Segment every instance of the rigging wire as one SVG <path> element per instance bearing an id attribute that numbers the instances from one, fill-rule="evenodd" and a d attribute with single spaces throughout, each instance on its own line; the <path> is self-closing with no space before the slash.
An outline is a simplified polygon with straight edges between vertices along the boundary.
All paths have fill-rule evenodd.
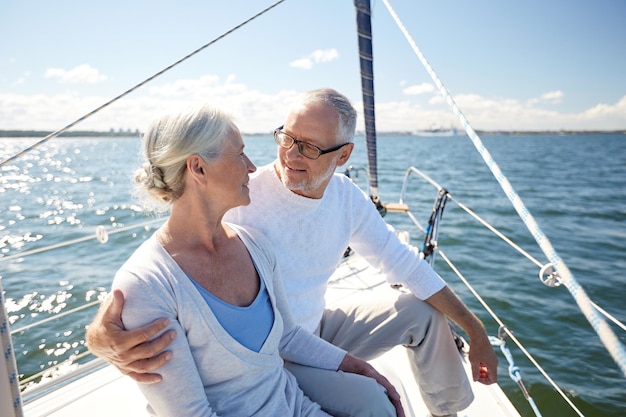
<path id="1" fill-rule="evenodd" d="M 439 254 L 459 278 L 466 286 L 478 301 L 482 304 L 485 309 L 499 325 L 501 328 L 507 335 L 518 347 L 530 361 L 569 405 L 573 410 L 577 412 L 579 416 L 584 416 L 550 376 L 534 358 L 524 347 L 522 344 L 506 326 L 502 321 L 475 289 L 472 286 L 462 273 L 456 267 L 443 251 L 438 250 Z"/>
<path id="2" fill-rule="evenodd" d="M 463 210 L 506 243 L 541 269 L 542 265 L 541 262 L 534 257 L 493 226 L 479 216 L 467 206 L 448 193 L 448 198 L 455 203 Z M 626 325 L 620 321 L 593 301 L 591 301 L 592 306 L 600 313 L 624 331 L 626 331 Z"/>
<path id="3" fill-rule="evenodd" d="M 570 406 L 580 416 L 584 416 L 571 401 L 556 383 L 513 334 L 504 324 L 504 323 L 474 288 L 456 266 L 439 247 L 435 247 L 436 253 L 438 253 L 451 269 L 483 306 L 483 307 L 499 325 L 502 332 L 506 333 L 530 361 L 546 379 L 555 390 Z M 411 166 L 407 171 L 401 194 L 400 201 L 404 201 L 407 181 L 411 173 L 415 172 L 441 192 L 444 189 L 432 179 L 415 168 Z M 492 226 L 475 214 L 471 217 L 473 217 L 486 226 L 513 247 L 522 251 L 522 249 Z M 426 233 L 426 229 L 419 223 L 410 210 L 405 213 L 422 232 Z M 535 412 L 536 415 L 540 415 L 532 397 L 525 395 L 525 397 Z M 457 200 L 447 193 L 448 198 L 461 207 L 461 203 Z M 536 262 L 537 266 L 541 266 L 540 262 Z M 525 392 L 525 388 L 521 391 Z M 501 341 L 504 338 L 500 337 Z"/>
<path id="4" fill-rule="evenodd" d="M 38 321 L 22 327 L 15 329 L 11 330 L 11 335 L 17 334 L 25 331 L 29 329 L 66 316 L 85 309 L 96 306 L 101 304 L 101 300 L 97 300 L 84 304 L 76 308 L 59 313 L 42 320 Z"/>
<path id="5" fill-rule="evenodd" d="M 44 381 L 44 378 L 50 378 L 54 372 L 54 369 L 58 369 L 64 366 L 75 366 L 74 364 L 84 358 L 94 354 L 88 349 L 78 354 L 74 355 L 70 358 L 58 364 L 54 367 L 47 368 L 20 381 L 21 386 L 25 386 L 29 383 L 38 379 L 41 378 L 40 383 Z"/>
<path id="6" fill-rule="evenodd" d="M 159 218 L 121 228 L 106 231 L 101 225 L 96 229 L 96 233 L 87 235 L 79 238 L 65 241 L 55 244 L 22 252 L 13 255 L 9 255 L 4 257 L 0 257 L 0 263 L 14 259 L 21 258 L 35 254 L 52 250 L 95 239 L 99 240 L 103 243 L 101 234 L 103 230 L 107 237 L 111 235 L 119 233 L 136 228 L 145 227 L 158 222 L 164 222 L 164 219 Z"/>
<path id="7" fill-rule="evenodd" d="M 448 192 L 446 192 L 446 197 L 460 208 L 503 241 L 539 268 L 543 267 L 542 263 L 489 223 L 467 206 Z M 408 181 L 413 173 L 418 175 L 424 180 L 440 191 L 445 189 L 429 176 L 418 169 L 414 167 L 409 167 L 406 172 L 399 200 L 401 204 L 405 204 L 405 198 Z M 626 325 L 620 321 L 593 301 L 590 303 L 604 316 L 624 331 L 626 331 Z M 406 214 L 411 220 L 417 228 L 426 234 L 427 230 L 415 217 L 411 211 L 407 209 Z"/>
<path id="8" fill-rule="evenodd" d="M 517 383 L 536 415 L 540 417 L 540 413 L 534 401 L 521 382 L 521 377 L 518 369 L 516 372 L 510 353 L 504 344 L 504 334 L 512 340 L 555 390 L 579 416 L 583 415 L 556 383 L 505 325 L 499 317 L 484 300 L 442 250 L 435 245 L 435 249 L 453 271 L 493 318 L 500 326 L 498 342 L 492 344 L 500 347 L 509 362 L 509 373 L 512 379 Z M 540 268 L 542 264 L 510 239 L 446 191 L 447 198 L 456 203 L 459 207 L 505 242 Z M 407 187 L 411 174 L 416 174 L 438 190 L 438 198 L 445 189 L 430 177 L 413 166 L 406 171 L 399 200 L 401 204 L 404 204 Z M 592 302 L 592 304 L 597 310 L 625 331 L 626 326 L 613 317 L 607 312 Z M 422 226 L 409 209 L 404 211 L 418 229 L 427 235 L 427 229 Z M 440 225 L 436 222 L 435 229 Z"/>
<path id="9" fill-rule="evenodd" d="M 0 162 L 0 168 L 9 162 L 27 153 L 46 142 L 85 120 L 144 85 L 200 52 L 262 15 L 287 0 L 278 0 L 278 1 L 259 12 L 231 29 L 227 31 L 161 70 L 140 82 L 127 90 L 65 126 L 51 133 L 40 140 L 22 150 L 10 157 Z"/>
<path id="10" fill-rule="evenodd" d="M 519 386 L 529 404 L 537 416 L 542 416 L 532 398 L 521 381 L 521 377 L 518 368 L 516 372 L 511 368 L 514 367 L 512 357 L 505 345 L 503 333 L 510 337 L 518 347 L 553 387 L 579 416 L 584 416 L 564 393 L 556 383 L 504 324 L 504 323 L 474 288 L 442 250 L 438 247 L 435 240 L 432 250 L 440 254 L 442 258 L 492 317 L 500 325 L 498 344 L 492 341 L 492 345 L 497 344 L 502 350 L 510 364 L 510 376 Z M 443 194 L 465 211 L 512 247 L 535 263 L 539 268 L 543 265 L 490 224 L 481 218 L 470 209 L 452 196 L 449 192 L 430 177 L 414 167 L 410 167 L 406 172 L 399 200 L 403 205 L 409 178 L 413 172 L 438 190 L 438 194 L 435 200 L 434 211 L 439 211 L 438 207 Z M 432 235 L 438 235 L 439 221 L 443 213 L 443 207 L 441 207 L 440 213 L 436 215 L 438 221 L 432 224 L 430 220 L 426 229 L 419 223 L 410 210 L 406 211 L 407 215 L 420 230 L 425 233 L 427 239 Z"/>
<path id="11" fill-rule="evenodd" d="M 523 221 L 550 262 L 559 273 L 561 281 L 571 293 L 583 313 L 600 338 L 606 348 L 620 368 L 625 377 L 626 375 L 626 350 L 602 316 L 594 309 L 590 299 L 583 288 L 577 281 L 565 263 L 558 254 L 529 211 L 524 204 L 519 195 L 512 186 L 456 104 L 453 99 L 412 38 L 387 0 L 382 0 L 390 14 L 444 97 L 446 101 L 463 126 L 469 137 Z"/>

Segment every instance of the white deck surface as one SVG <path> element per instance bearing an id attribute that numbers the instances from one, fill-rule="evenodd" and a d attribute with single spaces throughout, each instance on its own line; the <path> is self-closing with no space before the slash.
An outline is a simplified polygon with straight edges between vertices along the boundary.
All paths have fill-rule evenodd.
<path id="1" fill-rule="evenodd" d="M 146 402 L 136 383 L 128 377 L 120 373 L 117 369 L 102 362 L 103 367 L 46 394 L 32 402 L 24 404 L 24 415 L 28 417 L 52 416 L 57 417 L 115 417 L 148 416 L 145 408 Z"/>
<path id="2" fill-rule="evenodd" d="M 102 365 L 104 367 L 94 366 L 96 370 L 57 389 L 52 390 L 25 405 L 24 414 L 28 417 L 50 416 L 59 417 L 98 417 L 102 416 L 131 417 L 147 415 L 145 407 L 146 403 L 136 384 L 130 379 L 111 367 Z M 372 364 L 392 382 L 400 392 L 403 399 L 407 416 L 426 417 L 428 413 L 421 400 L 418 388 L 412 378 L 407 356 L 401 346 L 371 362 Z M 340 297 L 357 297 L 359 293 L 373 291 L 377 288 L 388 285 L 384 279 L 374 271 L 361 259 L 357 258 L 341 264 L 329 286 L 327 301 L 331 304 Z M 475 401 L 466 409 L 459 413 L 459 417 L 520 417 L 498 385 L 485 386 L 474 382 Z"/>

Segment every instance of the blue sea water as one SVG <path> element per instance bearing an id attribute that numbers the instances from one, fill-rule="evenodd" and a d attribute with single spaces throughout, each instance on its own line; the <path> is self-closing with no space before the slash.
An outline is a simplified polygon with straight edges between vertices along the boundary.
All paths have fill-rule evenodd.
<path id="1" fill-rule="evenodd" d="M 154 229 L 155 225 L 129 228 L 155 218 L 146 215 L 132 198 L 131 174 L 139 164 L 139 138 L 57 138 L 0 168 L 0 258 L 17 257 L 0 263 L 0 275 L 13 331 L 94 300 L 106 292 L 117 268 Z M 626 135 L 608 134 L 582 135 L 554 135 L 484 136 L 483 141 L 556 250 L 594 302 L 625 323 L 626 265 Z M 439 246 L 529 351 L 586 416 L 623 416 L 626 409 L 626 381 L 565 287 L 548 288 L 538 281 L 539 268 L 498 239 L 452 202 L 448 201 L 439 234 Z M 384 202 L 397 201 L 407 167 L 414 165 L 447 189 L 456 200 L 468 206 L 543 264 L 548 262 L 467 137 L 380 136 L 378 151 L 379 191 Z M 25 378 L 85 351 L 84 330 L 95 313 L 95 307 L 14 334 L 14 343 L 20 374 Z M 526 385 L 544 415 L 575 416 L 513 342 L 507 341 Z M 420 222 L 426 224 L 437 191 L 429 184 L 413 178 L 407 188 L 407 202 Z M 490 334 L 497 335 L 498 326 L 439 256 L 435 268 L 484 322 Z M 246 137 L 246 152 L 258 166 L 271 162 L 275 156 L 275 145 L 270 135 Z M 500 379 L 503 388 L 525 416 L 533 415 L 516 384 L 507 378 L 506 360 L 501 356 Z M 34 250 L 95 234 L 96 226 L 104 226 L 110 231 L 130 230 L 112 234 L 104 245 L 93 239 L 37 254 L 20 256 Z M 32 143 L 37 139 L 0 139 L 0 161 Z M 364 168 L 367 164 L 364 139 L 359 136 L 350 164 Z M 387 220 L 399 229 L 411 227 L 407 219 L 389 213 Z M 622 343 L 626 343 L 626 334 L 616 326 L 611 326 Z M 422 235 L 412 233 L 412 243 L 421 247 Z M 354 180 L 366 188 L 363 174 Z"/>

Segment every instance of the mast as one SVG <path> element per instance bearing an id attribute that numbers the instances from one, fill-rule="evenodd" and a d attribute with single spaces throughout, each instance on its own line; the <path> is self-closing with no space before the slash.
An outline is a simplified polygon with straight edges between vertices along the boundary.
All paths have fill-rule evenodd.
<path id="1" fill-rule="evenodd" d="M 363 104 L 367 151 L 369 175 L 369 185 L 370 197 L 380 212 L 384 215 L 384 209 L 380 201 L 378 190 L 377 157 L 376 142 L 375 111 L 374 91 L 373 58 L 371 23 L 370 0 L 354 0 L 356 11 L 357 29 L 360 63 L 361 85 L 363 100 Z"/>

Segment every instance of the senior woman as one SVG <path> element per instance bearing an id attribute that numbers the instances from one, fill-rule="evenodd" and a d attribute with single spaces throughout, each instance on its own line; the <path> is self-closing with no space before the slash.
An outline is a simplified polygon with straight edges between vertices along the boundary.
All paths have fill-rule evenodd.
<path id="1" fill-rule="evenodd" d="M 155 384 L 139 384 L 152 414 L 162 416 L 329 416 L 301 392 L 295 379 L 283 366 L 283 359 L 313 367 L 359 373 L 375 378 L 388 392 L 394 404 L 399 404 L 398 395 L 394 388 L 368 364 L 302 329 L 294 322 L 283 290 L 271 245 L 259 232 L 223 222 L 221 217 L 232 207 L 249 204 L 248 177 L 256 168 L 245 153 L 241 134 L 229 117 L 216 108 L 202 106 L 187 111 L 163 117 L 155 121 L 143 136 L 143 147 L 146 161 L 135 177 L 136 182 L 158 201 L 166 203 L 170 211 L 168 219 L 125 263 L 115 275 L 113 289 L 122 289 L 126 299 L 122 319 L 127 329 L 138 328 L 158 317 L 168 317 L 170 324 L 168 329 L 187 337 L 176 337 L 170 347 L 173 359 L 161 368 L 162 381 Z"/>

